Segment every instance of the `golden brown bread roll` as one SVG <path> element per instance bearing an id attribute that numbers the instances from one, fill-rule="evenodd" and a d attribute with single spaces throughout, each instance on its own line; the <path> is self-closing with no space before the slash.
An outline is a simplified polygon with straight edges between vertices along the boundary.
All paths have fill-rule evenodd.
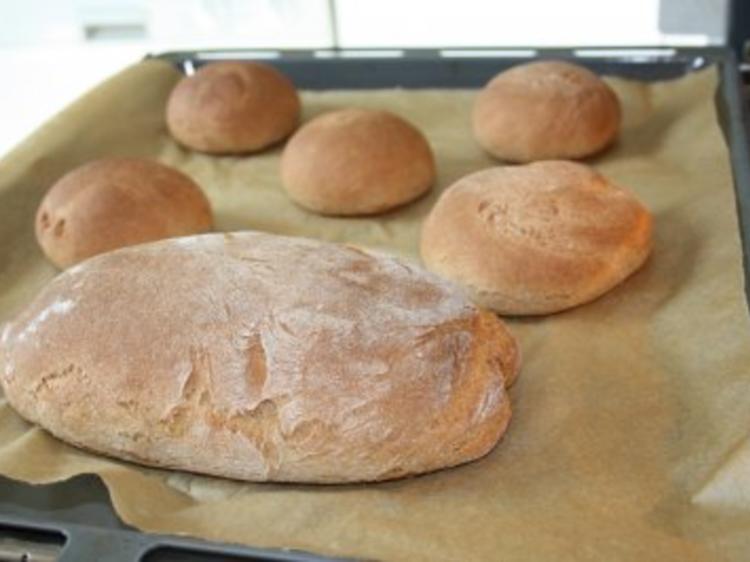
<path id="1" fill-rule="evenodd" d="M 594 170 L 582 164 L 562 161 L 548 161 L 520 166 L 490 168 L 464 177 L 444 192 L 423 225 L 421 244 L 422 259 L 428 268 L 467 287 L 475 302 L 503 314 L 518 315 L 552 313 L 593 300 L 618 284 L 643 264 L 651 249 L 652 219 L 650 213 L 630 192 L 613 184 Z"/>
<path id="2" fill-rule="evenodd" d="M 59 267 L 64 268 L 91 256 L 125 246 L 176 236 L 205 232 L 212 228 L 212 215 L 209 202 L 197 184 L 181 172 L 154 161 L 135 158 L 109 158 L 91 162 L 77 168 L 65 175 L 52 186 L 43 199 L 36 214 L 35 227 L 37 240 L 47 257 Z"/>
<path id="3" fill-rule="evenodd" d="M 337 482 L 384 480 L 460 464 L 485 455 L 504 433 L 511 415 L 505 387 L 518 371 L 519 356 L 513 339 L 499 319 L 471 304 L 458 287 L 425 271 L 390 258 L 318 241 L 247 232 L 231 235 L 213 234 L 168 240 L 120 250 L 93 258 L 59 275 L 0 335 L 0 381 L 7 400 L 22 416 L 67 441 L 99 452 L 152 465 L 255 481 Z"/>
<path id="4" fill-rule="evenodd" d="M 180 80 L 169 97 L 166 114 L 167 124 L 172 135 L 179 143 L 196 150 L 209 153 L 240 153 L 257 151 L 285 138 L 297 127 L 301 105 L 293 83 L 277 70 L 267 64 L 246 62 L 219 62 L 203 66 L 193 75 Z"/>
<path id="5" fill-rule="evenodd" d="M 411 201 L 428 191 L 434 182 L 436 173 L 433 154 L 424 136 L 414 126 L 390 112 L 351 108 L 327 113 L 308 122 L 290 139 L 282 155 L 281 172 L 283 184 L 291 199 L 300 205 L 318 213 L 336 215 L 358 215 L 382 212 Z"/>
<path id="6" fill-rule="evenodd" d="M 472 120 L 475 137 L 483 148 L 498 158 L 513 162 L 525 162 L 550 159 L 574 159 L 584 157 L 600 151 L 614 140 L 619 130 L 621 115 L 619 101 L 613 90 L 591 71 L 571 63 L 556 61 L 540 61 L 516 66 L 499 74 L 491 80 L 479 94 L 474 105 Z"/>

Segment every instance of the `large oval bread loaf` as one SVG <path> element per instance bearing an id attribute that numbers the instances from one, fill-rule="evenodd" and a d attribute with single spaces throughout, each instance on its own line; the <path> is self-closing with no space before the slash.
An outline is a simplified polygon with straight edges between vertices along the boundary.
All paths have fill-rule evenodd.
<path id="1" fill-rule="evenodd" d="M 106 454 L 148 464 L 254 481 L 332 482 L 384 480 L 460 464 L 487 454 L 504 432 L 511 415 L 505 387 L 518 371 L 517 347 L 501 321 L 471 304 L 453 284 L 397 260 L 334 244 L 255 233 L 198 235 L 127 248 L 93 258 L 59 275 L 2 333 L 0 348 L 0 380 L 9 402 L 22 416 L 68 442 Z"/>

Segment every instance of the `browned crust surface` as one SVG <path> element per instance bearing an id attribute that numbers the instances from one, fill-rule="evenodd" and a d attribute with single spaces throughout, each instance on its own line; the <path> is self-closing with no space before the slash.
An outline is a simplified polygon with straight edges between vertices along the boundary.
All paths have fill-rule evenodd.
<path id="1" fill-rule="evenodd" d="M 64 440 L 100 452 L 153 465 L 255 481 L 337 482 L 382 480 L 434 470 L 470 461 L 487 453 L 504 433 L 511 415 L 505 387 L 518 370 L 517 346 L 501 321 L 471 304 L 456 287 L 426 272 L 392 259 L 322 242 L 253 233 L 213 234 L 164 241 L 101 255 L 61 274 L 3 331 L 0 340 L 0 378 L 6 397 L 19 413 Z"/>
<path id="2" fill-rule="evenodd" d="M 544 314 L 558 311 L 590 301 L 614 287 L 642 265 L 651 250 L 652 218 L 647 209 L 628 191 L 613 184 L 589 167 L 571 162 L 549 161 L 520 166 L 491 168 L 464 177 L 444 192 L 423 226 L 421 245 L 422 258 L 428 268 L 466 287 L 477 303 L 504 314 Z"/>
<path id="3" fill-rule="evenodd" d="M 352 108 L 330 112 L 316 118 L 305 125 L 293 136 L 284 150 L 281 166 L 282 182 L 291 199 L 302 206 L 319 213 L 337 215 L 356 215 L 382 212 L 413 200 L 428 191 L 434 183 L 436 172 L 434 157 L 427 141 L 420 131 L 401 118 L 389 112 Z"/>
<path id="4" fill-rule="evenodd" d="M 620 127 L 621 113 L 619 101 L 613 90 L 595 74 L 584 68 L 566 62 L 554 61 L 540 61 L 516 66 L 499 74 L 489 82 L 476 98 L 472 119 L 475 137 L 481 146 L 490 153 L 503 160 L 514 162 L 554 159 L 576 159 L 599 152 L 614 140 Z"/>
<path id="5" fill-rule="evenodd" d="M 240 153 L 257 151 L 283 139 L 297 127 L 301 106 L 297 92 L 292 82 L 280 72 L 269 65 L 251 62 L 221 62 L 204 65 L 192 76 L 185 77 L 176 85 L 169 98 L 166 111 L 167 125 L 174 138 L 183 145 L 196 150 L 209 153 Z"/>
<path id="6" fill-rule="evenodd" d="M 66 267 L 91 256 L 122 247 L 165 238 L 205 232 L 212 228 L 212 214 L 210 204 L 198 185 L 181 172 L 154 161 L 134 158 L 108 158 L 87 163 L 68 173 L 55 183 L 46 194 L 37 211 L 35 222 L 36 238 L 47 257 L 59 267 Z"/>

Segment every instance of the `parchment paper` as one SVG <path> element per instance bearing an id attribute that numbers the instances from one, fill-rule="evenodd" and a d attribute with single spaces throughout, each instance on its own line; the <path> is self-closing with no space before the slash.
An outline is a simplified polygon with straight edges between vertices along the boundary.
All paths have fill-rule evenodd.
<path id="1" fill-rule="evenodd" d="M 292 547 L 328 554 L 410 561 L 502 560 L 507 561 L 703 561 L 750 560 L 750 327 L 744 299 L 738 231 L 727 150 L 719 131 L 713 100 L 718 76 L 713 68 L 682 79 L 652 85 L 611 80 L 626 108 L 624 130 L 616 147 L 590 163 L 638 193 L 657 217 L 654 255 L 645 268 L 620 287 L 594 303 L 547 318 L 510 321 L 524 352 L 522 376 L 511 392 L 515 413 L 507 436 L 488 457 L 470 465 L 412 479 L 374 485 L 328 487 L 248 484 L 144 468 L 79 451 L 22 422 L 7 405 L 0 406 L 0 473 L 26 482 L 48 483 L 82 473 L 97 473 L 106 483 L 117 511 L 125 521 L 144 530 L 185 534 L 269 547 Z M 325 219 L 290 205 L 278 185 L 278 148 L 250 158 L 205 157 L 180 149 L 167 137 L 162 106 L 178 74 L 164 63 L 152 61 L 134 65 L 87 95 L 0 162 L 0 321 L 7 318 L 55 274 L 33 242 L 33 214 L 44 192 L 62 173 L 91 158 L 117 154 L 150 155 L 185 170 L 203 185 L 212 200 L 221 230 L 250 228 L 360 243 L 416 257 L 418 226 L 440 190 L 465 173 L 493 164 L 471 140 L 468 119 L 473 91 L 388 91 L 305 93 L 305 118 L 344 105 L 384 107 L 406 116 L 426 133 L 437 155 L 439 187 L 415 204 L 375 219 Z"/>

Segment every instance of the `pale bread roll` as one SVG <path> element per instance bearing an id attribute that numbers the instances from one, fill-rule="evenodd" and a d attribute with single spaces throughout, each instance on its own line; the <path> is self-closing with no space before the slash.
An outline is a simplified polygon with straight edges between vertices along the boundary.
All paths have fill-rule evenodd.
<path id="1" fill-rule="evenodd" d="M 385 111 L 349 108 L 326 113 L 305 124 L 289 141 L 283 153 L 281 167 L 282 182 L 291 199 L 303 207 L 322 214 L 339 215 L 359 215 L 383 212 L 411 201 L 428 191 L 434 182 L 436 174 L 434 156 L 423 134 L 404 119 Z"/>
<path id="2" fill-rule="evenodd" d="M 183 145 L 201 152 L 223 154 L 242 153 L 258 151 L 285 138 L 297 127 L 300 111 L 300 101 L 293 83 L 279 71 L 266 64 L 251 62 L 218 62 L 202 66 L 194 75 L 185 77 L 178 82 L 168 100 L 166 114 L 167 125 L 173 137 Z"/>
<path id="3" fill-rule="evenodd" d="M 102 453 L 147 464 L 253 481 L 338 482 L 382 480 L 449 467 L 480 457 L 492 449 L 510 422 L 510 404 L 504 388 L 518 372 L 518 353 L 513 339 L 499 319 L 471 304 L 457 287 L 427 272 L 391 258 L 317 241 L 246 232 L 232 235 L 213 234 L 169 240 L 117 251 L 88 260 L 55 278 L 0 336 L 0 380 L 9 403 L 24 417 L 64 440 Z"/>
<path id="4" fill-rule="evenodd" d="M 652 216 L 632 193 L 615 185 L 591 168 L 582 164 L 562 161 L 548 161 L 520 166 L 490 168 L 464 177 L 444 192 L 423 225 L 420 253 L 427 268 L 466 287 L 476 303 L 503 314 L 520 315 L 554 313 L 592 300 L 616 286 L 644 263 L 651 249 Z"/>
<path id="5" fill-rule="evenodd" d="M 472 120 L 475 137 L 482 147 L 497 158 L 512 162 L 525 162 L 550 159 L 577 159 L 599 152 L 615 140 L 620 126 L 621 114 L 619 101 L 613 90 L 595 74 L 585 68 L 563 61 L 541 61 L 516 66 L 499 74 L 489 82 L 479 94 L 474 105 Z"/>
<path id="6" fill-rule="evenodd" d="M 94 255 L 122 247 L 165 238 L 205 232 L 212 228 L 212 214 L 210 204 L 198 185 L 187 176 L 172 168 L 154 161 L 137 158 L 108 158 L 87 163 L 66 174 L 52 186 L 43 199 L 37 211 L 35 225 L 37 241 L 48 258 L 62 269 Z"/>

